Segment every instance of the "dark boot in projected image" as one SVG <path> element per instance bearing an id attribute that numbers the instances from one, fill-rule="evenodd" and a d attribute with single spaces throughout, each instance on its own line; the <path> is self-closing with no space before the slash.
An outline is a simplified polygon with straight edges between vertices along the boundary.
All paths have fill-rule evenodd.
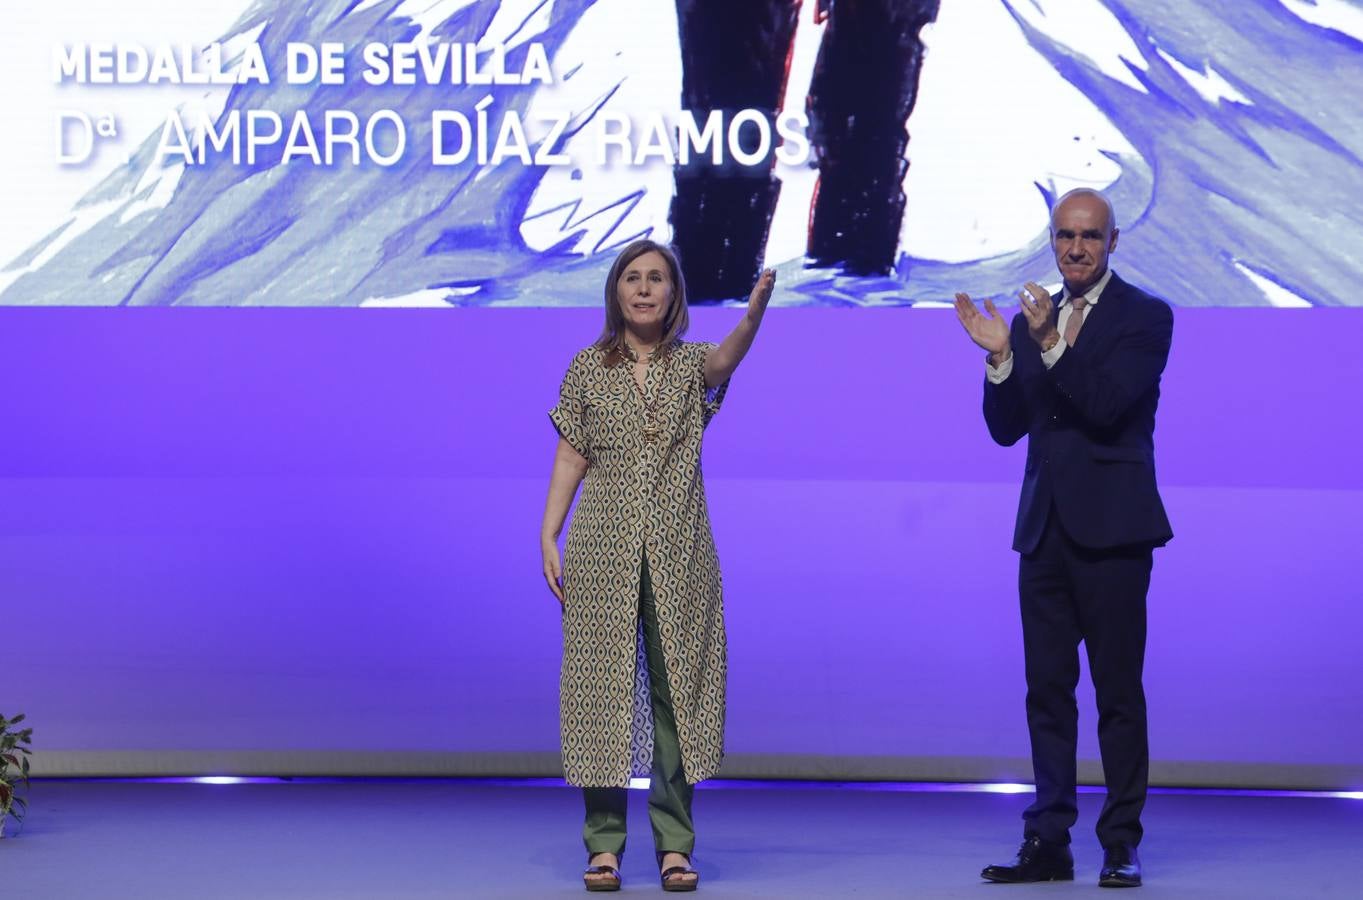
<path id="1" fill-rule="evenodd" d="M 683 269 L 690 302 L 716 301 L 747 297 L 761 271 L 768 232 L 779 195 L 780 183 L 774 178 L 715 177 L 708 173 L 693 175 L 679 170 L 676 175 L 677 193 L 673 200 L 670 217 L 673 225 L 673 238 Z"/>
<path id="2" fill-rule="evenodd" d="M 724 111 L 724 130 L 718 136 L 724 145 L 724 165 L 715 166 L 709 153 L 693 155 L 688 165 L 677 167 L 670 220 L 692 303 L 747 297 L 762 269 L 767 237 L 781 187 L 773 172 L 776 135 L 773 122 L 781 107 L 801 0 L 676 0 L 682 67 L 682 108 L 690 112 L 700 130 L 713 110 Z M 739 110 L 756 109 L 766 116 L 771 142 L 764 160 L 745 167 L 732 161 L 728 145 L 728 124 Z M 754 152 L 760 140 L 756 124 L 744 124 L 739 139 L 744 153 Z"/>
<path id="3" fill-rule="evenodd" d="M 819 162 L 820 175 L 812 210 L 808 248 L 809 266 L 839 266 L 852 275 L 888 275 L 894 266 L 906 201 L 901 185 L 908 168 L 906 122 L 915 104 L 924 54 L 920 31 L 937 16 L 940 0 L 823 0 L 828 16 L 808 99 L 811 143 Z"/>

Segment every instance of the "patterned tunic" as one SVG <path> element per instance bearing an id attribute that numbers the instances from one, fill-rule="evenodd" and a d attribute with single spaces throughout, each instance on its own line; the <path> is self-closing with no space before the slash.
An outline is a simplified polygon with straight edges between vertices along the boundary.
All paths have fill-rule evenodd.
<path id="1" fill-rule="evenodd" d="M 626 785 L 630 776 L 648 774 L 652 755 L 652 725 L 638 617 L 641 559 L 647 553 L 685 775 L 691 784 L 714 776 L 722 758 L 725 709 L 726 646 L 720 573 L 709 520 L 700 463 L 703 430 L 719 408 L 728 383 L 709 391 L 704 384 L 704 359 L 713 344 L 677 342 L 671 352 L 649 363 L 642 398 L 629 360 L 607 369 L 600 350 L 590 347 L 576 354 L 563 380 L 560 402 L 549 414 L 557 430 L 589 463 L 568 532 L 563 567 L 565 596 L 560 720 L 565 778 L 572 784 L 597 787 Z M 654 440 L 645 440 L 645 425 L 656 427 Z"/>

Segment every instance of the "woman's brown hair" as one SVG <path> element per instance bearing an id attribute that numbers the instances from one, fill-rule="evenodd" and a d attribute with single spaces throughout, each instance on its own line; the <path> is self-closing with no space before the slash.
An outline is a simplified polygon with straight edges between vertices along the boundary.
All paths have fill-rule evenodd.
<path id="1" fill-rule="evenodd" d="M 607 275 L 604 292 L 605 306 L 605 323 L 601 334 L 593 345 L 604 353 L 603 363 L 608 367 L 613 367 L 624 360 L 624 316 L 619 301 L 618 282 L 629 265 L 641 256 L 650 252 L 656 252 L 665 260 L 671 281 L 671 300 L 663 321 L 663 332 L 658 348 L 659 357 L 666 355 L 690 327 L 685 284 L 676 252 L 668 245 L 642 238 L 631 243 L 618 254 Z"/>

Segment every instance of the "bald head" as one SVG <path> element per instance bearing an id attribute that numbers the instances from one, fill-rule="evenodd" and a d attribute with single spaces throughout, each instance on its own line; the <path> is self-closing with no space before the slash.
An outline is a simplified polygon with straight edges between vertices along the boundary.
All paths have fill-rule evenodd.
<path id="1" fill-rule="evenodd" d="M 1052 243 L 1057 265 L 1071 294 L 1082 293 L 1100 280 L 1107 270 L 1109 254 L 1116 249 L 1118 235 L 1113 208 L 1107 198 L 1093 189 L 1081 188 L 1065 193 L 1054 206 L 1051 218 Z"/>
<path id="2" fill-rule="evenodd" d="M 1107 230 L 1116 230 L 1115 210 L 1106 196 L 1100 192 L 1089 188 L 1076 188 L 1065 193 L 1057 201 L 1052 210 L 1052 228 L 1062 208 L 1071 203 L 1079 203 L 1092 208 L 1095 203 L 1104 210 Z"/>

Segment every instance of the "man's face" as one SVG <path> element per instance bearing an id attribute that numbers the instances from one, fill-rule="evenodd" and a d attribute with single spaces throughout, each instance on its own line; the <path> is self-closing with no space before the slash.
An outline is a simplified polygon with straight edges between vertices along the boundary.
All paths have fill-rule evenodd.
<path id="1" fill-rule="evenodd" d="M 1109 255 L 1117 246 L 1118 230 L 1110 227 L 1108 208 L 1099 197 L 1083 194 L 1078 194 L 1065 199 L 1055 210 L 1052 217 L 1052 243 L 1058 267 L 1071 294 L 1082 293 L 1099 280 L 1107 269 Z"/>

